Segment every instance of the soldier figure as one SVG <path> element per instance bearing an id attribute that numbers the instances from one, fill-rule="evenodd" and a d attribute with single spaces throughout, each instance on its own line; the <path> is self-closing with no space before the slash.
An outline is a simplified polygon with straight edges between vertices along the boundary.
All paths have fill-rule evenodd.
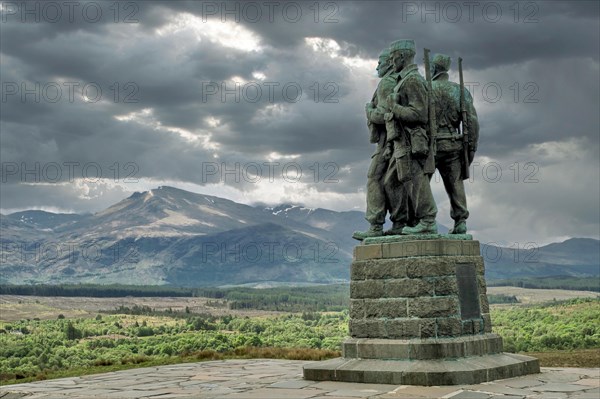
<path id="1" fill-rule="evenodd" d="M 466 220 L 469 216 L 463 180 L 469 177 L 461 171 L 465 169 L 463 163 L 468 163 L 467 167 L 470 166 L 477 148 L 479 129 L 477 116 L 470 93 L 465 89 L 463 93 L 467 120 L 463 124 L 463 130 L 468 125 L 468 160 L 463 155 L 463 137 L 459 135 L 459 128 L 462 119 L 460 105 L 460 85 L 449 80 L 448 72 L 451 61 L 450 57 L 438 53 L 433 59 L 432 66 L 432 80 L 433 96 L 436 112 L 437 127 L 435 164 L 441 175 L 445 189 L 449 197 L 451 208 L 450 216 L 454 221 L 454 226 L 448 233 L 453 234 L 463 234 L 467 232 Z"/>
<path id="2" fill-rule="evenodd" d="M 426 81 L 419 73 L 417 67 L 414 63 L 415 49 L 415 44 L 413 40 L 400 40 L 393 43 L 389 49 L 397 76 L 397 83 L 392 94 L 388 98 L 388 104 L 391 111 L 385 115 L 387 130 L 387 148 L 393 152 L 385 178 L 387 183 L 393 176 L 404 185 L 409 194 L 409 212 L 411 216 L 411 223 L 402 229 L 402 234 L 437 234 L 437 227 L 435 221 L 437 210 L 428 180 L 434 172 L 434 159 L 433 138 L 429 137 L 428 128 L 428 95 Z"/>
<path id="3" fill-rule="evenodd" d="M 400 234 L 401 229 L 406 223 L 406 195 L 401 194 L 406 192 L 399 186 L 384 185 L 383 179 L 391 156 L 391 151 L 385 151 L 387 139 L 386 124 L 384 117 L 385 113 L 389 112 L 387 98 L 392 92 L 396 83 L 396 78 L 390 56 L 389 49 L 384 49 L 380 55 L 377 69 L 378 75 L 381 79 L 371 101 L 366 105 L 367 123 L 370 133 L 370 141 L 377 144 L 376 152 L 371 156 L 371 162 L 367 177 L 367 205 L 366 218 L 371 227 L 366 231 L 358 231 L 353 233 L 353 238 L 360 240 L 369 237 L 383 236 L 383 226 L 387 211 L 390 210 L 390 217 L 395 225 L 384 234 Z"/>

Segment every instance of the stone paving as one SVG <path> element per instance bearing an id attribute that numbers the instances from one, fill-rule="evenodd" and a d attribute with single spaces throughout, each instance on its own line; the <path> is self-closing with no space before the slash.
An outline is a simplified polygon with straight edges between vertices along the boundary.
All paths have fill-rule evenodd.
<path id="1" fill-rule="evenodd" d="M 186 398 L 261 399 L 301 399 L 305 398 L 340 399 L 375 398 L 380 399 L 435 398 L 470 399 L 600 399 L 600 369 L 568 368 L 542 368 L 543 373 L 475 385 L 430 387 L 332 382 L 318 382 L 302 380 L 302 366 L 312 362 L 277 360 L 254 359 L 250 360 L 233 360 L 193 363 L 136 369 L 79 377 L 66 378 L 0 387 L 0 399 L 26 398 L 60 399 L 75 398 L 79 399 Z"/>

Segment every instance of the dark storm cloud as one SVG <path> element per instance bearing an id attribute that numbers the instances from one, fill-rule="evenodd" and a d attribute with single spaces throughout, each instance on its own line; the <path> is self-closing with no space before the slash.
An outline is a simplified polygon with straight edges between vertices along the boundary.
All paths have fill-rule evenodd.
<path id="1" fill-rule="evenodd" d="M 499 161 L 506 168 L 515 162 L 535 162 L 546 177 L 536 186 L 492 184 L 484 180 L 473 183 L 473 225 L 484 234 L 501 235 L 503 216 L 531 212 L 532 217 L 584 226 L 581 234 L 597 237 L 598 193 L 577 177 L 586 169 L 598 171 L 599 14 L 597 2 L 479 2 L 471 23 L 464 2 L 456 2 L 463 16 L 454 24 L 450 2 L 318 2 L 319 16 L 315 16 L 314 2 L 287 2 L 301 7 L 302 18 L 292 23 L 293 9 L 283 16 L 281 1 L 271 22 L 265 13 L 256 23 L 241 15 L 240 24 L 231 24 L 236 16 L 207 13 L 207 6 L 223 7 L 223 2 L 171 1 L 119 2 L 118 24 L 109 3 L 89 2 L 101 5 L 104 18 L 92 23 L 79 15 L 72 24 L 65 17 L 56 23 L 18 22 L 19 15 L 8 15 L 0 25 L 0 71 L 4 97 L 8 83 L 32 85 L 58 83 L 64 89 L 62 102 L 33 101 L 31 96 L 10 95 L 1 105 L 1 161 L 14 166 L 72 162 L 100 165 L 108 182 L 71 183 L 64 172 L 61 184 L 23 187 L 21 174 L 3 174 L 1 209 L 36 207 L 81 211 L 101 209 L 139 188 L 134 184 L 123 184 L 124 164 L 135 164 L 135 177 L 147 182 L 176 181 L 201 185 L 217 181 L 202 175 L 202 163 L 261 163 L 269 159 L 308 165 L 335 163 L 337 184 L 324 184 L 305 173 L 301 181 L 329 204 L 364 206 L 364 183 L 371 152 L 363 108 L 375 89 L 374 62 L 381 49 L 397 38 L 416 38 L 419 64 L 423 47 L 465 59 L 465 80 L 480 85 L 472 89 L 482 126 L 479 154 L 486 162 Z M 221 98 L 223 85 L 231 90 L 233 76 L 263 89 L 260 100 Z M 94 83 L 102 88 L 102 101 L 88 102 L 78 96 L 69 102 L 64 82 Z M 537 221 L 523 227 L 523 235 L 553 236 L 551 224 Z M 574 210 L 565 210 L 561 205 L 569 192 L 588 190 Z M 287 83 L 298 84 L 304 95 L 293 102 L 280 89 Z M 258 192 L 258 185 L 244 180 L 223 182 L 243 192 Z M 561 192 L 541 212 L 537 205 L 556 192 Z M 503 91 L 498 99 L 482 89 L 491 85 Z M 333 84 L 336 102 L 327 102 L 327 83 Z M 442 188 L 435 187 L 441 207 L 445 206 Z M 266 83 L 279 83 L 270 99 Z M 495 6 L 501 7 L 502 17 L 493 23 Z M 252 52 L 239 43 L 253 43 L 258 47 Z M 241 28 L 231 42 L 226 40 L 234 28 Z M 115 83 L 119 83 L 119 101 L 114 100 Z M 115 163 L 120 171 L 119 179 L 112 178 Z M 266 190 L 261 199 L 277 200 Z M 133 11 L 133 23 L 122 22 Z M 322 42 L 307 42 L 307 38 L 324 38 Z M 336 194 L 353 198 L 344 203 Z M 206 90 L 218 85 L 214 95 Z M 136 101 L 123 101 L 128 94 Z M 515 195 L 527 200 L 514 202 Z"/>
<path id="2" fill-rule="evenodd" d="M 293 47 L 302 41 L 304 37 L 316 35 L 333 38 L 340 43 L 347 43 L 347 54 L 363 54 L 375 58 L 381 49 L 397 38 L 417 38 L 417 45 L 430 47 L 452 55 L 468 55 L 471 66 L 479 68 L 525 61 L 532 58 L 553 59 L 558 48 L 563 56 L 593 56 L 597 61 L 598 55 L 597 45 L 589 38 L 597 37 L 599 9 L 597 1 L 564 1 L 513 2 L 493 1 L 468 2 L 418 1 L 345 1 L 332 2 L 335 6 L 327 7 L 327 3 L 317 3 L 320 10 L 315 24 L 315 7 L 313 3 L 290 2 L 300 5 L 302 17 L 298 23 L 290 22 L 291 15 L 285 18 L 284 1 L 275 9 L 272 23 L 265 15 L 256 22 L 240 7 L 238 14 L 241 23 L 261 35 L 268 44 L 277 47 Z M 208 14 L 200 2 L 175 2 L 177 9 L 207 18 L 234 19 L 235 15 Z M 219 5 L 229 2 L 218 2 L 218 11 L 236 7 Z M 556 27 L 569 26 L 568 30 Z M 578 20 L 586 21 L 579 25 Z"/>

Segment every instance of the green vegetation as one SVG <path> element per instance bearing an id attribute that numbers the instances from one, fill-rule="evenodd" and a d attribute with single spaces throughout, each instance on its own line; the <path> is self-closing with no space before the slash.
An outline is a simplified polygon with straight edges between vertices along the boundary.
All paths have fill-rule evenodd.
<path id="1" fill-rule="evenodd" d="M 101 315 L 88 319 L 26 320 L 0 324 L 0 377 L 3 382 L 62 375 L 75 375 L 90 371 L 97 372 L 129 367 L 235 357 L 272 357 L 306 359 L 316 359 L 338 356 L 340 344 L 347 334 L 348 311 L 323 313 L 311 312 L 274 317 L 247 317 L 199 315 L 186 312 L 156 312 L 147 307 L 120 307 L 117 314 Z M 491 310 L 495 331 L 504 337 L 505 351 L 528 352 L 589 350 L 597 354 L 600 347 L 600 299 L 579 299 L 538 306 L 515 306 Z M 595 367 L 599 366 L 597 356 L 591 359 Z"/>
<path id="2" fill-rule="evenodd" d="M 303 287 L 282 287 L 265 289 L 243 288 L 238 287 L 225 289 L 203 288 L 194 290 L 197 296 L 228 300 L 230 309 L 248 309 L 271 310 L 297 312 L 308 311 L 338 311 L 349 308 L 349 284 L 344 284 L 315 286 Z"/>
<path id="3" fill-rule="evenodd" d="M 252 356 L 252 348 L 262 348 L 254 354 L 265 356 L 265 348 L 288 348 L 288 351 L 269 349 L 280 356 L 296 352 L 295 358 L 316 358 L 339 355 L 340 344 L 347 333 L 348 312 L 292 314 L 273 318 L 261 317 L 252 318 L 227 316 L 221 318 L 181 313 L 172 316 L 104 315 L 91 319 L 24 320 L 10 323 L 0 323 L 0 380 L 7 381 L 35 377 L 62 370 L 74 370 L 92 367 L 145 364 L 149 362 L 173 361 L 170 357 L 192 357 L 196 360 L 208 358 L 239 357 Z M 300 349 L 312 350 L 307 352 Z"/>
<path id="4" fill-rule="evenodd" d="M 492 279 L 487 281 L 487 286 L 512 286 L 524 288 L 545 289 L 553 289 L 574 290 L 600 292 L 600 279 L 597 277 L 584 277 L 562 276 L 550 276 L 546 277 L 528 277 L 508 279 Z"/>
<path id="5" fill-rule="evenodd" d="M 489 304 L 511 304 L 518 303 L 520 302 L 517 297 L 513 295 L 497 294 L 488 294 L 488 298 Z"/>
<path id="6" fill-rule="evenodd" d="M 218 301 L 226 300 L 230 303 L 246 304 L 250 308 L 305 309 L 301 312 L 277 316 L 245 317 L 228 315 L 219 317 L 208 314 L 196 314 L 187 309 L 178 312 L 171 309 L 158 311 L 147 306 L 120 307 L 111 312 L 100 314 L 90 318 L 70 318 L 60 315 L 54 320 L 27 319 L 11 322 L 0 322 L 0 382 L 7 383 L 115 370 L 125 368 L 215 359 L 261 357 L 313 360 L 339 356 L 340 344 L 348 333 L 348 311 L 313 311 L 319 309 L 344 308 L 342 297 L 347 298 L 346 286 L 340 285 L 331 292 L 331 287 L 319 287 L 260 290 L 245 289 L 229 290 L 205 289 L 202 293 Z M 600 298 L 574 300 L 537 305 L 523 305 L 492 307 L 492 317 L 495 332 L 503 336 L 506 352 L 535 352 L 542 360 L 542 365 L 557 366 L 600 367 Z M 494 303 L 515 303 L 516 297 L 504 295 L 492 295 L 489 300 Z"/>
<path id="7" fill-rule="evenodd" d="M 512 352 L 537 352 L 557 350 L 590 349 L 600 349 L 600 299 L 576 299 L 571 301 L 557 302 L 543 305 L 497 309 L 492 308 L 492 318 L 494 331 L 503 337 L 505 351 Z"/>

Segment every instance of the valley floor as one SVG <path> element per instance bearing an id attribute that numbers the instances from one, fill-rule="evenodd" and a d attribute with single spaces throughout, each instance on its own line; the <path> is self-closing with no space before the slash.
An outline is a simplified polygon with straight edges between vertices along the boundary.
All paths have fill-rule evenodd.
<path id="1" fill-rule="evenodd" d="M 206 313 L 216 316 L 258 316 L 284 314 L 285 312 L 251 309 L 229 309 L 227 301 L 196 297 L 121 297 L 115 298 L 75 297 L 28 296 L 22 295 L 0 295 L 0 321 L 12 321 L 37 318 L 42 320 L 49 319 L 56 319 L 60 313 L 67 318 L 86 317 L 95 317 L 97 313 L 104 311 L 111 311 L 121 306 L 131 307 L 136 306 L 147 306 L 159 311 L 170 309 L 174 311 L 182 311 L 187 307 L 191 313 L 201 314 Z M 514 295 L 523 304 L 532 304 L 581 298 L 595 298 L 600 296 L 598 292 L 551 289 L 535 289 L 504 286 L 500 287 L 487 287 L 488 295 Z"/>
<path id="2" fill-rule="evenodd" d="M 232 315 L 253 317 L 257 316 L 282 314 L 283 312 L 248 309 L 229 309 L 226 302 L 208 298 L 190 297 L 125 297 L 109 298 L 87 297 L 62 297 L 40 296 L 8 295 L 0 295 L 0 321 L 12 321 L 37 318 L 41 320 L 56 319 L 60 313 L 67 318 L 76 318 L 95 317 L 99 312 L 112 311 L 121 306 L 129 307 L 138 306 L 147 306 L 158 311 L 170 309 L 177 312 L 185 311 L 186 306 L 192 313 L 199 314 L 207 313 L 216 316 Z"/>
<path id="3" fill-rule="evenodd" d="M 508 286 L 500 286 L 496 287 L 487 287 L 487 295 L 504 295 L 515 296 L 521 304 L 533 304 L 567 300 L 578 298 L 595 298 L 600 297 L 600 293 L 589 291 L 566 290 L 556 289 L 542 289 L 524 288 Z"/>

